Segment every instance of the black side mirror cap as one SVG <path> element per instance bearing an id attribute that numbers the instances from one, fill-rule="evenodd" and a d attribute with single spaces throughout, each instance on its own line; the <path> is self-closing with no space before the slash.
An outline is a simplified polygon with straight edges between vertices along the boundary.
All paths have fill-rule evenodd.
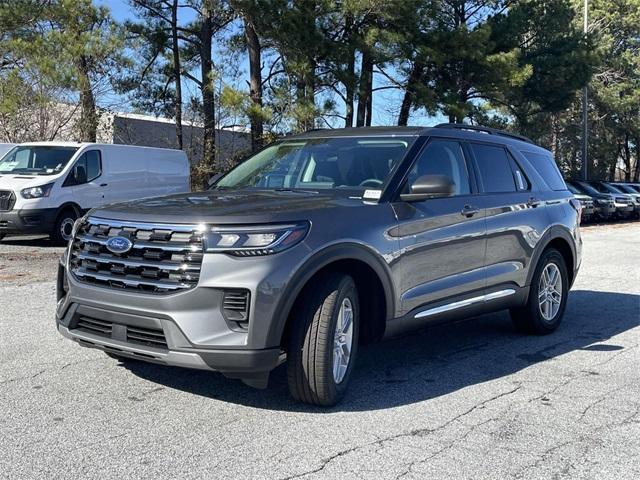
<path id="1" fill-rule="evenodd" d="M 410 193 L 401 194 L 401 200 L 408 202 L 424 200 L 430 198 L 452 196 L 455 192 L 455 184 L 447 175 L 423 175 L 425 176 L 418 177 L 410 187 Z"/>

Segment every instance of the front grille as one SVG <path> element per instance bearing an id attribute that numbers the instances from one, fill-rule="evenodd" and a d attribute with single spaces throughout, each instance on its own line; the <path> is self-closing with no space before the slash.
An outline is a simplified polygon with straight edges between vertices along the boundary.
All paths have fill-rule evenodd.
<path id="1" fill-rule="evenodd" d="M 13 191 L 0 190 L 0 211 L 11 211 L 15 204 L 16 199 Z"/>
<path id="2" fill-rule="evenodd" d="M 112 322 L 85 317 L 80 317 L 77 324 L 77 329 L 93 334 L 105 337 L 111 337 L 112 331 Z"/>
<path id="3" fill-rule="evenodd" d="M 245 290 L 225 290 L 223 297 L 223 312 L 226 319 L 238 322 L 247 322 L 249 315 L 249 291 Z"/>
<path id="4" fill-rule="evenodd" d="M 139 327 L 127 326 L 127 342 L 134 343 L 159 348 L 167 349 L 167 343 L 164 334 L 162 330 L 151 329 Z"/>
<path id="5" fill-rule="evenodd" d="M 153 294 L 165 294 L 193 288 L 198 284 L 203 257 L 203 237 L 197 226 L 122 222 L 91 217 L 79 227 L 72 244 L 70 259 L 71 272 L 78 281 L 104 287 Z M 127 238 L 132 244 L 131 249 L 124 253 L 112 253 L 107 247 L 107 240 L 116 236 Z"/>
<path id="6" fill-rule="evenodd" d="M 628 199 L 627 199 L 623 197 L 616 197 L 615 201 L 619 203 L 626 204 L 630 203 L 629 202 Z"/>
<path id="7" fill-rule="evenodd" d="M 156 329 L 134 326 L 129 326 L 119 325 L 121 330 L 124 328 L 126 332 L 124 334 L 127 342 L 162 349 L 168 349 L 168 345 L 164 333 L 161 329 Z M 79 330 L 83 332 L 107 338 L 113 338 L 119 340 L 123 338 L 114 338 L 113 334 L 114 328 L 114 323 L 109 321 L 82 316 L 77 321 L 75 329 Z"/>

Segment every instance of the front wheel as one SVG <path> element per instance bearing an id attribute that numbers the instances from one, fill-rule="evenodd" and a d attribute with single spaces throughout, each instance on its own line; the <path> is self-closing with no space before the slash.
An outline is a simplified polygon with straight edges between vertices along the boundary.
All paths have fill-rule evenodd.
<path id="1" fill-rule="evenodd" d="M 524 333 L 542 335 L 550 333 L 556 330 L 561 322 L 565 309 L 568 296 L 569 282 L 567 268 L 563 257 L 556 249 L 548 249 L 542 255 L 535 270 L 530 288 L 529 297 L 526 305 L 522 307 L 511 309 L 511 317 L 516 327 Z"/>
<path id="2" fill-rule="evenodd" d="M 348 275 L 334 273 L 324 275 L 307 288 L 297 302 L 293 312 L 293 324 L 287 351 L 288 358 L 287 371 L 289 390 L 294 399 L 305 403 L 326 406 L 332 406 L 339 402 L 345 394 L 350 379 L 358 348 L 359 318 L 359 308 L 357 290 L 353 279 Z"/>
<path id="3" fill-rule="evenodd" d="M 71 238 L 74 223 L 77 218 L 77 216 L 73 210 L 65 210 L 59 214 L 56 220 L 54 228 L 50 236 L 51 240 L 55 245 L 62 246 L 66 245 Z"/>

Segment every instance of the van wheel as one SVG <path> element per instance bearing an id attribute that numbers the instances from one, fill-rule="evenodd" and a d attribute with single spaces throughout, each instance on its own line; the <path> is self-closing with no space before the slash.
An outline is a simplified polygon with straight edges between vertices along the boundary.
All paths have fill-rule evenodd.
<path id="1" fill-rule="evenodd" d="M 556 249 L 548 249 L 543 254 L 539 261 L 532 279 L 528 301 L 525 306 L 510 310 L 511 317 L 517 329 L 524 333 L 540 335 L 549 334 L 557 329 L 564 315 L 568 294 L 568 274 L 564 259 Z"/>
<path id="2" fill-rule="evenodd" d="M 287 352 L 288 358 L 287 371 L 289 390 L 294 399 L 305 403 L 326 406 L 332 406 L 339 402 L 345 393 L 350 379 L 358 348 L 359 318 L 359 308 L 357 290 L 353 279 L 347 275 L 332 273 L 320 277 L 303 292 L 292 312 L 294 321 L 290 335 Z"/>
<path id="3" fill-rule="evenodd" d="M 62 246 L 66 245 L 71 238 L 74 223 L 77 218 L 75 211 L 71 210 L 65 210 L 58 215 L 55 224 L 54 229 L 50 236 L 51 240 L 55 245 Z"/>

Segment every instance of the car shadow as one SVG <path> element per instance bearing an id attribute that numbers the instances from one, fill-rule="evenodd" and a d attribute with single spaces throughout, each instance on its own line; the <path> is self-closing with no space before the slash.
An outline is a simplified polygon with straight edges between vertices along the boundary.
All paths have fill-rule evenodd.
<path id="1" fill-rule="evenodd" d="M 57 247 L 51 241 L 48 236 L 8 236 L 3 238 L 0 244 L 5 245 L 17 246 L 30 247 L 50 247 L 52 248 Z"/>
<path id="2" fill-rule="evenodd" d="M 228 402 L 264 409 L 309 412 L 362 411 L 385 409 L 420 402 L 451 393 L 463 388 L 513 374 L 533 364 L 546 361 L 575 350 L 594 352 L 618 350 L 624 348 L 608 341 L 616 335 L 640 325 L 640 295 L 581 290 L 571 292 L 563 323 L 554 334 L 545 336 L 524 336 L 515 331 L 506 312 L 485 315 L 452 323 L 430 327 L 403 337 L 361 348 L 348 393 L 340 405 L 327 409 L 295 403 L 288 395 L 286 371 L 283 365 L 271 373 L 269 389 L 256 390 L 216 373 L 168 367 L 134 361 L 120 364 L 139 377 L 175 389 Z"/>

